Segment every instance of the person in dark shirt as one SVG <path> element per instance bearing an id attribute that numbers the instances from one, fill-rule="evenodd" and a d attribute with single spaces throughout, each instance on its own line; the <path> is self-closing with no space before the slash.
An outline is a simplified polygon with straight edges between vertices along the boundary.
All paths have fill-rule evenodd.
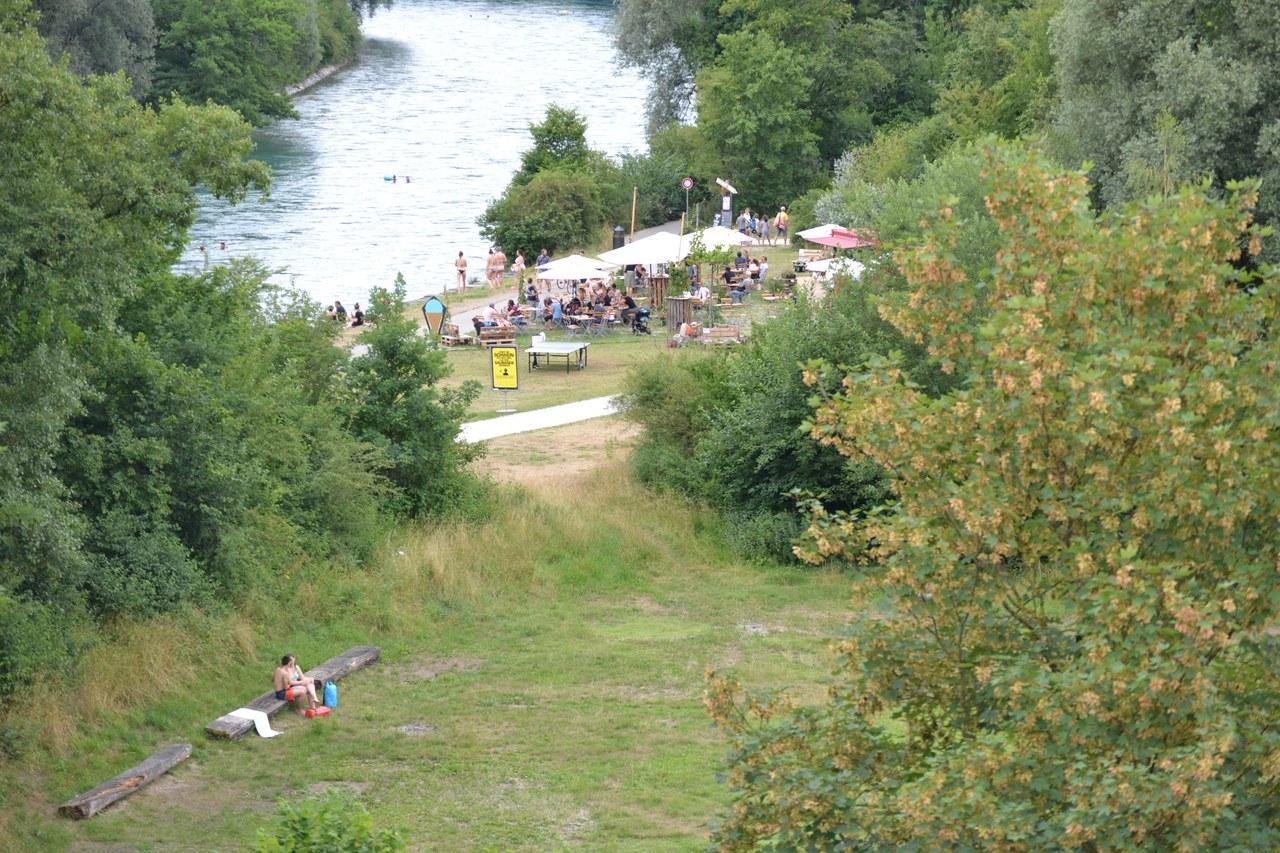
<path id="1" fill-rule="evenodd" d="M 356 303 L 354 309 L 350 326 L 353 327 L 362 326 L 364 323 L 364 314 L 359 303 Z"/>

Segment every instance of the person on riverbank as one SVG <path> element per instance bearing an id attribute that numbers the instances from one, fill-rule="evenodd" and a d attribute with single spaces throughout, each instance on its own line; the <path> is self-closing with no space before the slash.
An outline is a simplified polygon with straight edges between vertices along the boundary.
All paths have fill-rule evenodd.
<path id="1" fill-rule="evenodd" d="M 282 701 L 294 701 L 296 713 L 304 716 L 303 700 L 307 702 L 307 709 L 313 709 L 319 704 L 315 686 L 315 680 L 304 675 L 293 654 L 287 654 L 282 657 L 281 665 L 274 673 L 273 682 L 276 698 Z"/>
<path id="2" fill-rule="evenodd" d="M 523 279 L 523 274 L 526 268 L 526 262 L 522 252 L 518 249 L 512 267 L 517 287 Z"/>
<path id="3" fill-rule="evenodd" d="M 352 315 L 351 327 L 364 326 L 364 313 L 361 308 L 360 303 L 356 302 L 354 307 L 354 311 Z"/>
<path id="4" fill-rule="evenodd" d="M 496 266 L 497 262 L 496 251 L 496 247 L 490 247 L 486 262 L 486 278 L 488 285 L 491 290 L 496 289 L 495 276 L 501 274 L 501 268 Z"/>
<path id="5" fill-rule="evenodd" d="M 334 317 L 338 323 L 346 324 L 347 319 L 347 312 L 345 308 L 339 300 L 335 300 L 334 307 Z"/>
<path id="6" fill-rule="evenodd" d="M 540 252 L 536 260 L 536 267 L 540 270 L 548 264 L 550 263 L 550 257 L 547 249 L 543 248 Z"/>
<path id="7" fill-rule="evenodd" d="M 775 230 L 783 245 L 786 245 L 787 239 L 789 218 L 786 207 L 782 205 L 775 219 Z"/>
<path id="8" fill-rule="evenodd" d="M 463 251 L 459 251 L 457 259 L 455 261 L 457 291 L 461 293 L 465 291 L 466 283 L 466 274 L 468 262 Z"/>
<path id="9" fill-rule="evenodd" d="M 495 256 L 496 275 L 493 284 L 495 290 L 502 287 L 506 269 L 507 257 L 501 248 L 497 248 Z"/>

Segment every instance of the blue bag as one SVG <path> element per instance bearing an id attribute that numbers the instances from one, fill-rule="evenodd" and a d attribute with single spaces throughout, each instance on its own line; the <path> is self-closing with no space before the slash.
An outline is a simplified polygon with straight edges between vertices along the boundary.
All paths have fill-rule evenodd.
<path id="1" fill-rule="evenodd" d="M 330 708 L 336 708 L 338 705 L 338 692 L 336 684 L 331 681 L 325 683 L 324 692 L 324 705 Z"/>

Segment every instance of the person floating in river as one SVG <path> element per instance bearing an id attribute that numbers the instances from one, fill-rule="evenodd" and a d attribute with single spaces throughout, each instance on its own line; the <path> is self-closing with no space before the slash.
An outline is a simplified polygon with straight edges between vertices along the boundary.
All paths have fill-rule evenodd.
<path id="1" fill-rule="evenodd" d="M 304 699 L 307 703 L 307 709 L 313 709 L 319 704 L 315 688 L 315 680 L 304 675 L 293 654 L 287 654 L 282 657 L 281 665 L 275 672 L 273 680 L 276 698 L 282 701 L 294 701 L 296 711 L 301 715 L 306 713 L 302 705 Z"/>

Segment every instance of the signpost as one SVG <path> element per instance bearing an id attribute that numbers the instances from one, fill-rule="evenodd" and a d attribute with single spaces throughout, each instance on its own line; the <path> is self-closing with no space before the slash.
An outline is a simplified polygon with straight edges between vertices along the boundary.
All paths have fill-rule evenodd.
<path id="1" fill-rule="evenodd" d="M 497 411 L 502 412 L 512 412 L 516 410 L 508 407 L 508 394 L 512 391 L 518 391 L 518 349 L 514 346 L 495 346 L 490 348 L 492 389 L 501 392 L 503 396 L 502 408 Z"/>
<path id="2" fill-rule="evenodd" d="M 689 209 L 689 191 L 692 187 L 694 182 L 691 178 L 687 177 L 682 180 L 682 186 L 685 192 L 685 219 L 687 220 Z"/>
<path id="3" fill-rule="evenodd" d="M 431 333 L 437 337 L 439 337 L 446 311 L 446 307 L 442 301 L 433 295 L 423 306 L 422 310 L 428 328 Z"/>

